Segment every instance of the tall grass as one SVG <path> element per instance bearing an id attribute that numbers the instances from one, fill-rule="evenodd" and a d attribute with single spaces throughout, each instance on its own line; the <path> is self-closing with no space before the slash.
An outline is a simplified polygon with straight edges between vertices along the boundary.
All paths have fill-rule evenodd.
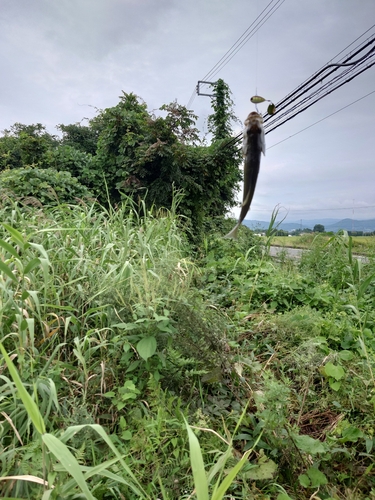
<path id="1" fill-rule="evenodd" d="M 18 475 L 45 467 L 44 452 L 31 453 L 38 441 L 31 425 L 30 409 L 36 401 L 40 417 L 47 430 L 52 431 L 64 421 L 74 423 L 78 419 L 73 415 L 82 410 L 78 423 L 85 419 L 91 426 L 98 410 L 94 400 L 100 397 L 105 407 L 109 400 L 104 397 L 105 392 L 112 388 L 124 374 L 118 373 L 113 363 L 129 346 L 137 361 L 136 342 L 156 325 L 161 333 L 168 334 L 168 312 L 180 298 L 188 296 L 193 267 L 187 257 L 188 246 L 178 226 L 182 223 L 173 212 L 148 213 L 126 201 L 117 211 L 92 205 L 73 206 L 63 205 L 50 210 L 20 208 L 16 205 L 1 210 L 0 245 L 0 299 L 1 339 L 11 362 L 16 364 L 28 396 L 28 402 L 18 396 L 20 390 L 6 374 L 4 362 L 0 366 L 2 409 L 4 418 L 2 425 L 1 476 Z M 32 481 L 8 481 L 0 490 L 12 494 L 32 494 Z M 131 329 L 142 328 L 137 338 L 129 339 L 127 329 L 115 327 L 131 323 Z M 19 445 L 31 450 L 19 460 Z"/>
<path id="2" fill-rule="evenodd" d="M 1 322 L 0 389 L 0 497 L 58 499 L 95 498 L 99 500 L 153 498 L 174 500 L 186 498 L 239 498 L 269 499 L 312 498 L 313 488 L 320 488 L 320 497 L 360 499 L 362 490 L 371 498 L 372 466 L 375 353 L 374 332 L 374 303 L 375 271 L 371 260 L 365 264 L 354 257 L 352 240 L 344 234 L 318 244 L 296 264 L 273 263 L 268 254 L 277 213 L 273 216 L 263 253 L 256 238 L 245 238 L 242 244 L 207 235 L 203 248 L 191 248 L 181 227 L 185 222 L 172 211 L 154 212 L 126 201 L 115 210 L 93 205 L 61 205 L 52 209 L 9 207 L 0 209 L 0 318 Z M 336 472 L 350 469 L 350 476 Z"/>

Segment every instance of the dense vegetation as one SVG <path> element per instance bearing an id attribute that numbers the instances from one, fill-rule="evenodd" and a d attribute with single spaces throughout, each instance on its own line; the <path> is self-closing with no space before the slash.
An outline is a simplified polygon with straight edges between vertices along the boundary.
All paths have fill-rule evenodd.
<path id="1" fill-rule="evenodd" d="M 235 205 L 236 190 L 241 177 L 239 167 L 241 155 L 231 139 L 234 116 L 231 110 L 232 103 L 227 85 L 220 79 L 214 88 L 214 113 L 208 118 L 213 139 L 210 145 L 200 140 L 195 124 L 196 116 L 190 111 L 176 102 L 162 106 L 159 111 L 166 116 L 156 116 L 148 111 L 146 104 L 133 94 L 123 94 L 116 106 L 101 111 L 86 125 L 78 124 L 58 125 L 62 137 L 51 136 L 42 124 L 31 125 L 15 124 L 0 137 L 0 190 L 11 191 L 17 199 L 40 199 L 44 202 L 57 199 L 61 202 L 74 202 L 78 199 L 96 198 L 103 206 L 116 205 L 125 197 L 130 197 L 137 202 L 142 199 L 148 207 L 171 207 L 174 190 L 183 190 L 185 195 L 178 208 L 178 212 L 189 218 L 193 227 L 199 232 L 204 218 L 222 215 Z"/>
<path id="2" fill-rule="evenodd" d="M 183 417 L 197 429 L 213 498 L 213 484 L 229 476 L 229 498 L 280 499 L 320 498 L 351 499 L 374 498 L 373 468 L 375 379 L 374 374 L 374 261 L 364 266 L 352 256 L 350 238 L 337 235 L 326 248 L 316 247 L 297 264 L 286 260 L 278 264 L 267 258 L 267 246 L 244 228 L 239 243 L 221 239 L 228 223 L 219 219 L 206 228 L 207 236 L 199 248 L 192 249 L 185 235 L 184 221 L 172 211 L 148 212 L 144 205 L 141 215 L 129 201 L 114 210 L 94 205 L 63 205 L 48 208 L 7 206 L 1 211 L 1 313 L 3 352 L 1 364 L 1 497 L 42 498 L 42 479 L 46 480 L 44 498 L 81 498 L 195 498 L 189 450 L 189 436 Z M 239 463 L 244 466 L 234 479 L 229 472 Z M 26 474 L 29 480 L 3 479 Z M 17 387 L 17 372 L 23 385 Z"/>
<path id="3" fill-rule="evenodd" d="M 221 216 L 234 202 L 234 191 L 238 178 L 238 158 L 228 146 L 230 111 L 225 86 L 218 84 L 215 90 L 214 116 L 210 121 L 214 141 L 209 147 L 198 142 L 190 113 L 175 103 L 164 107 L 165 118 L 154 118 L 133 94 L 123 96 L 117 106 L 100 112 L 88 126 L 60 125 L 62 139 L 49 135 L 42 126 L 15 125 L 0 138 L 0 198 L 0 306 L 1 322 L 0 371 L 0 497 L 10 499 L 160 499 L 349 500 L 375 499 L 374 471 L 375 343 L 375 260 L 371 251 L 365 264 L 353 256 L 353 239 L 345 233 L 309 242 L 311 249 L 295 262 L 282 255 L 276 263 L 269 256 L 273 230 L 261 239 L 243 226 L 238 242 L 221 238 L 235 223 Z"/>

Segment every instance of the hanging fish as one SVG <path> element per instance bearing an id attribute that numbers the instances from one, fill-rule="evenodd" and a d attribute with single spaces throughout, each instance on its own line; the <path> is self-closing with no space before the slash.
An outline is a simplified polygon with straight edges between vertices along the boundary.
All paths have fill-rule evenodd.
<path id="1" fill-rule="evenodd" d="M 265 154 L 265 138 L 263 126 L 263 120 L 261 115 L 255 112 L 251 112 L 248 116 L 244 123 L 245 125 L 243 141 L 244 169 L 244 178 L 243 201 L 238 223 L 224 238 L 237 238 L 237 233 L 240 226 L 250 208 L 251 202 L 254 194 L 260 166 L 261 153 Z"/>

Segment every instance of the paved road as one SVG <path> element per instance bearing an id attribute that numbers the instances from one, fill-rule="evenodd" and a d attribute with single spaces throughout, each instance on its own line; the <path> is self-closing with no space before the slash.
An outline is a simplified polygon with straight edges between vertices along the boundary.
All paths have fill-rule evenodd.
<path id="1" fill-rule="evenodd" d="M 300 258 L 302 254 L 302 253 L 307 250 L 284 247 L 272 246 L 270 248 L 270 255 L 273 257 L 277 257 L 279 253 L 284 253 L 285 250 L 288 257 L 295 258 Z"/>
<path id="2" fill-rule="evenodd" d="M 273 257 L 277 257 L 280 252 L 282 252 L 286 251 L 288 256 L 289 257 L 293 258 L 298 259 L 300 258 L 303 252 L 307 251 L 309 250 L 291 248 L 285 247 L 271 246 L 270 249 L 270 255 Z M 353 258 L 356 258 L 362 261 L 363 263 L 367 263 L 368 261 L 367 257 L 362 255 L 353 255 Z"/>

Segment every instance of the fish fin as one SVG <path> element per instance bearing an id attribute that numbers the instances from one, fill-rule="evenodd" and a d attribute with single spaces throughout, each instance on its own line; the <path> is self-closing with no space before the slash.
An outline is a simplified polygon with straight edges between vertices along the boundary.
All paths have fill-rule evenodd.
<path id="1" fill-rule="evenodd" d="M 226 238 L 237 239 L 238 235 L 237 236 L 238 229 L 240 224 L 237 224 L 228 234 L 223 237 Z"/>

